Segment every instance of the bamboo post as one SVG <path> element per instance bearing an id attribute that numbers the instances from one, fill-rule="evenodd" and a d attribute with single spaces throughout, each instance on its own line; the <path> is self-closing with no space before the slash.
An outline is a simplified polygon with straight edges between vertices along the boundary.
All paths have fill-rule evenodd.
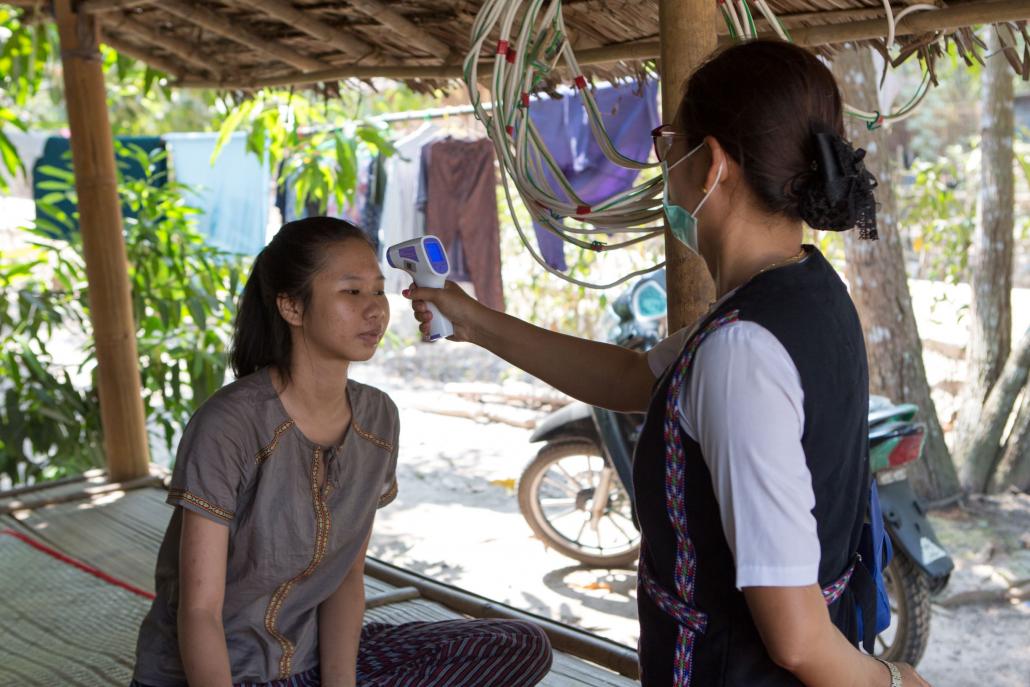
<path id="1" fill-rule="evenodd" d="M 126 253 L 123 236 L 120 203 L 118 199 L 113 141 L 106 103 L 104 80 L 98 47 L 99 35 L 92 16 L 73 13 L 71 0 L 56 0 L 54 7 L 60 39 L 67 112 L 71 134 L 71 147 L 87 276 L 91 318 L 96 345 L 101 416 L 109 479 L 114 483 L 149 475 L 149 459 Z"/>
<path id="2" fill-rule="evenodd" d="M 660 65 L 663 121 L 671 124 L 683 93 L 683 86 L 692 72 L 717 46 L 715 3 L 710 0 L 659 0 Z M 668 319 L 670 332 L 690 324 L 703 314 L 715 296 L 714 286 L 704 262 L 685 247 L 666 229 L 665 240 L 667 267 Z"/>

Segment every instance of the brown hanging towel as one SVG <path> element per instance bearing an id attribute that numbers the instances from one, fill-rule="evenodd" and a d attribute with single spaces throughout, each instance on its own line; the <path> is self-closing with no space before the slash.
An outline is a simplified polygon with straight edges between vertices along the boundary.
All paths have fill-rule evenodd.
<path id="1" fill-rule="evenodd" d="M 489 140 L 467 141 L 449 139 L 432 144 L 429 158 L 426 213 L 426 233 L 435 235 L 447 246 L 451 256 L 462 254 L 478 300 L 493 309 L 504 311 L 499 242 L 499 224 L 496 197 L 495 149 Z M 452 265 L 452 272 L 461 272 L 461 265 Z"/>

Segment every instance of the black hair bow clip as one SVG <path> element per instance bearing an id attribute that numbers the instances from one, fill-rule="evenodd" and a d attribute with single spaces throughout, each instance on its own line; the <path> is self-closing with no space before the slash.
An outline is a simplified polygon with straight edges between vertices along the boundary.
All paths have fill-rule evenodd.
<path id="1" fill-rule="evenodd" d="M 816 152 L 815 169 L 818 189 L 817 194 L 822 196 L 816 204 L 822 209 L 822 228 L 840 231 L 858 226 L 861 238 L 874 240 L 878 238 L 876 223 L 876 205 L 873 191 L 877 184 L 876 178 L 867 169 L 864 163 L 866 151 L 860 148 L 856 149 L 847 141 L 834 133 L 818 131 L 815 135 Z"/>

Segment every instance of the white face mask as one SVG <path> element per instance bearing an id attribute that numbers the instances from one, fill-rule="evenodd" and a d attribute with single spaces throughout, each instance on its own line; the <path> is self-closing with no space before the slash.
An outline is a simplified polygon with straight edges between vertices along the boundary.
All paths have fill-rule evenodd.
<path id="1" fill-rule="evenodd" d="M 698 221 L 697 214 L 713 192 L 721 177 L 723 166 L 721 162 L 712 189 L 707 191 L 692 213 L 684 208 L 671 202 L 669 193 L 670 183 L 670 177 L 669 172 L 703 147 L 706 143 L 702 142 L 670 166 L 663 161 L 662 170 L 664 183 L 663 206 L 671 231 L 676 238 L 693 252 L 700 255 L 698 237 Z"/>

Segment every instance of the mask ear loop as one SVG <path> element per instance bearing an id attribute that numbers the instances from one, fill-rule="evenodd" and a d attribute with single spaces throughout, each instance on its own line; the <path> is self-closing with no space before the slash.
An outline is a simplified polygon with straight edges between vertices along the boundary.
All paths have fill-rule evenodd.
<path id="1" fill-rule="evenodd" d="M 717 172 L 717 175 L 711 190 L 705 192 L 705 194 L 692 214 L 696 217 L 704 205 L 711 196 L 720 181 L 724 164 L 720 162 L 720 166 Z"/>

